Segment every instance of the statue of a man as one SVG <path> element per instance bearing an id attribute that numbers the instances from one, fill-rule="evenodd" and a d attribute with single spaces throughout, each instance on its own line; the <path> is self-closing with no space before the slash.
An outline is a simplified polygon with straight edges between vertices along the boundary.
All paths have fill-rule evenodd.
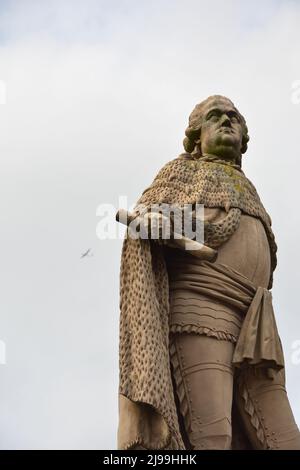
<path id="1" fill-rule="evenodd" d="M 148 216 L 147 208 L 154 204 L 204 205 L 204 241 L 206 246 L 218 251 L 215 262 L 193 256 L 191 252 L 178 249 L 171 241 L 125 237 L 121 263 L 120 328 L 120 378 L 118 448 L 123 449 L 300 449 L 300 435 L 291 410 L 285 388 L 284 360 L 272 306 L 271 288 L 277 248 L 271 226 L 271 219 L 264 208 L 254 187 L 241 170 L 242 154 L 246 152 L 249 138 L 245 120 L 229 99 L 221 96 L 212 96 L 196 106 L 190 116 L 184 146 L 186 152 L 165 165 L 160 171 L 149 188 L 144 191 L 135 208 L 135 215 Z"/>

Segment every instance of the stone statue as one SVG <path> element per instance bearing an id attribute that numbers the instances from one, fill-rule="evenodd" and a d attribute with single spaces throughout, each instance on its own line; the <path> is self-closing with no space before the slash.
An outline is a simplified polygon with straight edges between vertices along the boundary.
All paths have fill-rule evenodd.
<path id="1" fill-rule="evenodd" d="M 196 204 L 204 204 L 204 248 L 195 253 L 181 248 L 179 240 L 158 238 L 146 237 L 132 238 L 127 231 L 122 250 L 120 281 L 120 371 L 118 449 L 300 449 L 300 435 L 291 410 L 285 388 L 284 359 L 273 310 L 271 290 L 277 249 L 269 217 L 253 185 L 241 170 L 242 156 L 246 151 L 249 138 L 245 120 L 229 99 L 216 95 L 208 98 L 196 106 L 190 116 L 184 146 L 186 152 L 165 165 L 137 202 L 132 219 L 140 221 L 140 227 L 147 228 L 151 204 L 192 204 L 194 221 Z"/>

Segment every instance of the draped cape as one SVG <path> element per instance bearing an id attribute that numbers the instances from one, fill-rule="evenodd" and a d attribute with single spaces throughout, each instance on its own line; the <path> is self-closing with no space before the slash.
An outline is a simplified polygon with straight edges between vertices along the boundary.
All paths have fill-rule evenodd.
<path id="1" fill-rule="evenodd" d="M 174 394 L 170 364 L 169 337 L 169 292 L 168 275 L 162 246 L 147 239 L 132 239 L 127 229 L 121 256 L 120 285 L 119 390 L 119 412 L 118 449 L 185 449 L 180 429 Z M 254 186 L 245 176 L 241 169 L 222 160 L 198 159 L 189 154 L 183 154 L 165 165 L 148 188 L 142 194 L 135 207 L 136 213 L 143 207 L 158 203 L 181 204 L 203 203 L 205 207 L 220 207 L 226 210 L 236 207 L 246 214 L 261 219 L 269 241 L 272 264 L 269 289 L 272 285 L 272 273 L 276 266 L 276 245 L 271 226 L 271 220 L 263 206 Z M 244 319 L 233 360 L 235 367 L 264 367 L 270 371 L 284 367 L 282 351 L 273 311 L 271 294 L 269 290 L 253 284 L 249 279 L 225 265 L 207 262 L 201 262 L 203 277 L 196 276 L 196 289 L 210 289 L 217 298 L 224 296 L 240 306 Z"/>

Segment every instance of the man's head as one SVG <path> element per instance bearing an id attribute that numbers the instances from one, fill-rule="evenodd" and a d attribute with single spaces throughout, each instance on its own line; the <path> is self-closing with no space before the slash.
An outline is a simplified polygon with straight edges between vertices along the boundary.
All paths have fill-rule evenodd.
<path id="1" fill-rule="evenodd" d="M 189 153 L 193 152 L 202 155 L 214 155 L 222 159 L 225 159 L 240 164 L 241 162 L 241 155 L 247 151 L 247 143 L 249 140 L 248 131 L 245 120 L 228 98 L 218 95 L 214 95 L 197 105 L 189 117 L 189 127 L 185 130 L 186 137 L 183 142 L 185 150 Z"/>

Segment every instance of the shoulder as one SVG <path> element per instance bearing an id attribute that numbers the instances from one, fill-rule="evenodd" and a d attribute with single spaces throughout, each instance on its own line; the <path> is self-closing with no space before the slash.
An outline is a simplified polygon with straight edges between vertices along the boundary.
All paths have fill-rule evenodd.
<path id="1" fill-rule="evenodd" d="M 159 170 L 152 182 L 149 186 L 145 188 L 140 197 L 136 205 L 142 204 L 146 204 L 150 201 L 154 203 L 158 202 L 167 194 L 171 194 L 175 186 L 180 183 L 186 170 L 186 166 L 189 165 L 188 161 L 192 159 L 190 154 L 180 154 L 179 156 L 168 162 Z"/>
<path id="2" fill-rule="evenodd" d="M 188 162 L 193 160 L 191 154 L 184 153 L 182 154 L 181 154 L 177 157 L 172 160 L 171 160 L 164 165 L 161 169 L 158 174 L 159 174 L 165 171 L 169 170 L 173 168 L 180 167 L 187 163 Z"/>
<path id="3" fill-rule="evenodd" d="M 177 179 L 180 173 L 180 170 L 185 167 L 188 162 L 192 160 L 192 158 L 190 154 L 189 154 L 183 153 L 185 154 L 181 154 L 177 157 L 172 160 L 168 161 L 157 173 L 153 181 L 153 184 L 165 179 L 171 180 L 174 179 L 172 178 Z"/>

